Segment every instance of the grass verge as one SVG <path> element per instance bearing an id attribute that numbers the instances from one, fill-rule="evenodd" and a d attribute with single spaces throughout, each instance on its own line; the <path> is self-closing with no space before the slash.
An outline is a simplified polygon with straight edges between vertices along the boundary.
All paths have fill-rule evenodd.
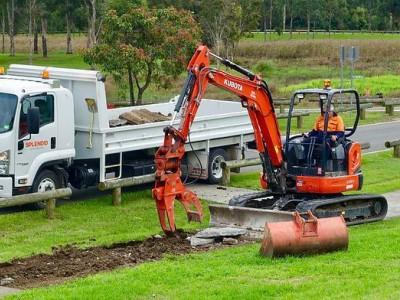
<path id="1" fill-rule="evenodd" d="M 56 218 L 52 220 L 45 219 L 43 211 L 27 211 L 0 216 L 0 261 L 6 261 L 18 257 L 24 257 L 39 253 L 50 253 L 53 246 L 71 244 L 82 248 L 97 245 L 108 245 L 113 243 L 134 240 L 141 240 L 161 232 L 154 202 L 151 197 L 151 193 L 148 189 L 144 191 L 123 193 L 122 206 L 114 208 L 111 204 L 111 196 L 102 196 L 92 200 L 81 201 L 59 206 L 56 210 Z M 177 203 L 177 223 L 179 227 L 190 230 L 208 225 L 208 216 L 206 216 L 203 225 L 196 223 L 189 224 L 182 208 Z M 206 214 L 208 210 L 205 203 L 203 203 Z"/>
<path id="2" fill-rule="evenodd" d="M 382 93 L 386 96 L 394 96 L 398 95 L 399 84 L 400 76 L 396 75 L 381 75 L 379 76 L 375 76 L 362 78 L 358 78 L 354 80 L 354 85 L 355 89 L 363 93 L 368 90 L 372 96 L 378 93 Z M 280 89 L 280 94 L 286 95 L 290 95 L 296 90 L 306 88 L 317 88 L 321 87 L 321 82 L 323 82 L 323 79 L 314 79 L 316 80 L 307 81 L 303 83 L 289 86 Z M 334 86 L 338 86 L 341 80 L 337 78 L 333 80 Z M 349 83 L 347 79 L 344 86 L 349 88 Z"/>
<path id="3" fill-rule="evenodd" d="M 374 299 L 396 299 L 400 297 L 400 257 L 398 251 L 400 236 L 398 229 L 400 225 L 400 218 L 387 221 L 350 228 L 350 249 L 346 252 L 339 252 L 301 258 L 291 257 L 273 260 L 261 257 L 258 253 L 259 245 L 255 244 L 203 253 L 180 256 L 170 256 L 158 262 L 143 264 L 134 268 L 126 268 L 107 273 L 99 274 L 53 287 L 30 290 L 10 297 L 10 299 L 212 299 Z"/>
<path id="4" fill-rule="evenodd" d="M 40 55 L 33 55 L 32 60 L 32 65 L 46 66 L 81 69 L 89 69 L 89 65 L 85 64 L 82 58 L 79 54 L 75 54 L 67 55 L 61 52 L 51 52 L 47 58 L 44 58 Z M 10 64 L 29 64 L 29 55 L 25 53 L 19 53 L 12 57 L 7 54 L 0 54 L 0 65 L 8 68 Z"/>
<path id="5" fill-rule="evenodd" d="M 399 34 L 390 34 L 367 32 L 341 33 L 333 33 L 329 34 L 329 32 L 309 32 L 311 33 L 303 32 L 293 32 L 291 36 L 290 33 L 279 34 L 275 32 L 271 33 L 264 34 L 263 32 L 256 32 L 243 39 L 245 40 L 260 41 L 266 40 L 266 42 L 273 41 L 303 40 L 322 39 L 345 40 L 399 40 Z"/>

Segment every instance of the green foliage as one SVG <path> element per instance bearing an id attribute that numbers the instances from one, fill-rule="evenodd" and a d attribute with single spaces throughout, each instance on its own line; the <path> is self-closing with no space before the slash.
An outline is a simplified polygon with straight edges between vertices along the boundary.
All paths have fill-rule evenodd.
<path id="1" fill-rule="evenodd" d="M 107 4 L 107 9 L 109 10 L 113 10 L 117 11 L 118 14 L 124 14 L 127 10 L 138 7 L 143 5 L 143 1 L 141 0 L 109 0 L 109 1 Z"/>
<path id="2" fill-rule="evenodd" d="M 177 77 L 184 69 L 197 44 L 200 33 L 199 29 L 191 14 L 184 10 L 179 11 L 173 8 L 163 9 L 148 9 L 140 7 L 129 9 L 127 13 L 120 15 L 115 11 L 109 11 L 104 19 L 101 43 L 92 48 L 85 51 L 84 56 L 85 62 L 98 66 L 104 71 L 115 76 L 120 79 L 127 78 L 129 85 L 131 103 L 135 105 L 134 84 L 136 84 L 138 104 L 140 104 L 145 90 L 153 83 L 161 87 L 168 87 L 173 79 Z"/>
<path id="3" fill-rule="evenodd" d="M 371 299 L 398 299 L 400 295 L 400 262 L 398 253 L 400 236 L 399 232 L 400 218 L 349 228 L 350 241 L 349 250 L 303 257 L 289 257 L 277 259 L 263 258 L 259 253 L 259 243 L 182 256 L 168 256 L 160 262 L 147 263 L 131 268 L 125 268 L 107 273 L 102 273 L 56 286 L 25 291 L 9 298 L 14 299 L 219 299 Z"/>
<path id="4" fill-rule="evenodd" d="M 275 69 L 275 67 L 272 61 L 266 60 L 264 60 L 257 63 L 254 68 L 255 72 L 262 75 L 265 78 L 270 77 L 275 75 L 271 75 Z"/>

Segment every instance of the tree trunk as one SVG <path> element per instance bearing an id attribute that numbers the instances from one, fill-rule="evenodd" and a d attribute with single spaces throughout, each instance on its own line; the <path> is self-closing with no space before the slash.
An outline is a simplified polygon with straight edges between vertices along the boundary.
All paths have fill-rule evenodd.
<path id="1" fill-rule="evenodd" d="M 10 49 L 10 56 L 15 56 L 15 0 L 10 0 L 7 4 L 8 24 L 9 29 Z"/>
<path id="2" fill-rule="evenodd" d="M 89 48 L 91 47 L 90 43 L 91 35 L 90 28 L 91 30 L 90 23 L 90 19 L 91 21 L 90 14 L 90 5 L 88 1 L 86 2 L 84 3 L 86 3 L 87 17 L 87 22 L 88 26 L 87 31 L 87 43 L 86 47 Z"/>
<path id="3" fill-rule="evenodd" d="M 92 5 L 92 9 L 91 26 L 91 40 L 92 46 L 96 44 L 97 42 L 97 40 L 96 35 L 97 37 L 96 30 L 96 0 L 91 0 Z"/>
<path id="4" fill-rule="evenodd" d="M 329 14 L 328 30 L 329 34 L 329 39 L 331 36 L 331 29 L 332 17 L 332 13 Z"/>
<path id="5" fill-rule="evenodd" d="M 5 51 L 5 12 L 3 8 L 2 10 L 2 52 L 4 55 Z"/>
<path id="6" fill-rule="evenodd" d="M 97 41 L 96 22 L 97 18 L 96 4 L 96 0 L 86 0 L 87 9 L 88 13 L 88 39 L 87 44 L 88 48 L 92 47 L 92 46 L 96 45 Z"/>
<path id="7" fill-rule="evenodd" d="M 283 20 L 282 29 L 283 35 L 286 29 L 286 3 L 284 3 L 283 8 Z"/>
<path id="8" fill-rule="evenodd" d="M 134 87 L 133 77 L 132 73 L 132 69 L 130 65 L 128 65 L 128 82 L 129 88 L 130 102 L 132 106 L 135 106 L 135 102 Z"/>
<path id="9" fill-rule="evenodd" d="M 293 16 L 291 13 L 290 20 L 290 38 L 292 38 L 293 30 Z"/>
<path id="10" fill-rule="evenodd" d="M 270 8 L 269 25 L 270 35 L 270 39 L 272 39 L 272 25 L 273 21 L 272 23 L 273 9 L 273 0 L 270 0 Z"/>
<path id="11" fill-rule="evenodd" d="M 33 39 L 33 52 L 34 54 L 38 54 L 39 50 L 38 43 L 38 29 L 37 20 L 35 17 L 33 20 L 33 21 L 34 38 Z"/>
<path id="12" fill-rule="evenodd" d="M 267 31 L 267 4 L 266 0 L 264 0 L 263 9 L 263 24 L 264 38 L 264 42 L 266 42 L 267 38 L 267 33 L 266 35 Z"/>
<path id="13" fill-rule="evenodd" d="M 42 54 L 44 58 L 47 58 L 48 56 L 47 39 L 47 20 L 44 16 L 42 19 L 41 17 L 41 21 L 42 37 Z"/>
<path id="14" fill-rule="evenodd" d="M 72 24 L 70 12 L 67 12 L 66 15 L 66 32 L 67 30 L 66 37 L 66 54 L 71 54 L 73 53 L 72 46 L 72 39 L 71 28 Z"/>
<path id="15" fill-rule="evenodd" d="M 153 63 L 149 62 L 147 64 L 147 72 L 144 85 L 142 86 L 140 86 L 139 79 L 135 74 L 134 76 L 138 90 L 137 105 L 142 105 L 143 103 L 143 95 L 145 91 L 149 86 L 151 82 L 153 69 Z"/>
<path id="16" fill-rule="evenodd" d="M 36 0 L 29 0 L 28 2 L 29 8 L 28 6 L 29 14 L 28 35 L 29 37 L 29 64 L 32 65 L 33 51 L 33 11 L 35 7 L 36 3 Z"/>

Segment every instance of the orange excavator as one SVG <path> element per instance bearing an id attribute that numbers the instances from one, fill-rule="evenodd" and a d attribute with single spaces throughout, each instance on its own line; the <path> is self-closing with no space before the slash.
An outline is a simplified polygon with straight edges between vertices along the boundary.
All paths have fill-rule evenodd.
<path id="1" fill-rule="evenodd" d="M 214 54 L 205 46 L 199 46 L 188 65 L 188 76 L 176 105 L 170 126 L 164 129 L 165 135 L 163 144 L 158 150 L 155 157 L 156 169 L 156 180 L 152 195 L 156 202 L 160 223 L 165 233 L 173 233 L 176 229 L 174 214 L 174 204 L 175 198 L 182 203 L 186 211 L 189 221 L 200 221 L 203 215 L 201 203 L 196 195 L 185 186 L 181 179 L 181 163 L 185 153 L 185 143 L 190 141 L 190 127 L 195 118 L 208 84 L 230 91 L 241 99 L 242 106 L 247 109 L 254 131 L 255 145 L 262 162 L 263 171 L 260 177 L 261 185 L 265 191 L 233 198 L 230 203 L 230 208 L 240 208 L 277 213 L 284 211 L 304 213 L 310 212 L 318 218 L 343 216 L 348 225 L 380 220 L 386 215 L 387 207 L 386 199 L 379 195 L 351 194 L 347 196 L 344 192 L 360 190 L 362 186 L 361 159 L 361 145 L 348 139 L 356 131 L 360 109 L 358 93 L 354 90 L 310 89 L 296 92 L 292 97 L 289 111 L 288 126 L 285 144 L 282 140 L 270 90 L 267 84 L 261 77 L 230 61 Z M 318 137 L 306 139 L 303 135 L 290 135 L 290 121 L 293 113 L 294 99 L 302 99 L 309 94 L 317 96 L 325 122 L 325 129 Z M 347 129 L 339 142 L 332 147 L 328 138 L 327 126 L 332 99 L 337 94 L 349 94 L 355 97 L 357 108 L 357 119 L 353 128 Z M 209 64 L 212 57 L 227 67 L 245 76 L 244 77 L 230 74 L 219 69 L 214 68 Z M 178 129 L 172 125 L 180 113 L 180 123 Z M 334 157 L 340 147 L 343 157 Z"/>

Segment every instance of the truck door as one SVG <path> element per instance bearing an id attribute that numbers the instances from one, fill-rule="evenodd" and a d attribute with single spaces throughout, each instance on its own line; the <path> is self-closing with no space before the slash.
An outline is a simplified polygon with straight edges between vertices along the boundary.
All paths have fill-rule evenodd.
<path id="1" fill-rule="evenodd" d="M 31 185 L 36 174 L 30 174 L 28 173 L 33 172 L 32 165 L 42 165 L 46 160 L 46 154 L 52 151 L 55 151 L 57 147 L 57 142 L 56 138 L 57 132 L 57 126 L 55 118 L 55 97 L 51 94 L 41 94 L 43 95 L 32 96 L 24 99 L 22 102 L 19 119 L 19 128 L 16 157 L 15 174 L 15 184 L 17 187 Z M 40 128 L 39 133 L 30 135 L 28 132 L 27 115 L 30 107 L 38 107 L 40 114 Z"/>

